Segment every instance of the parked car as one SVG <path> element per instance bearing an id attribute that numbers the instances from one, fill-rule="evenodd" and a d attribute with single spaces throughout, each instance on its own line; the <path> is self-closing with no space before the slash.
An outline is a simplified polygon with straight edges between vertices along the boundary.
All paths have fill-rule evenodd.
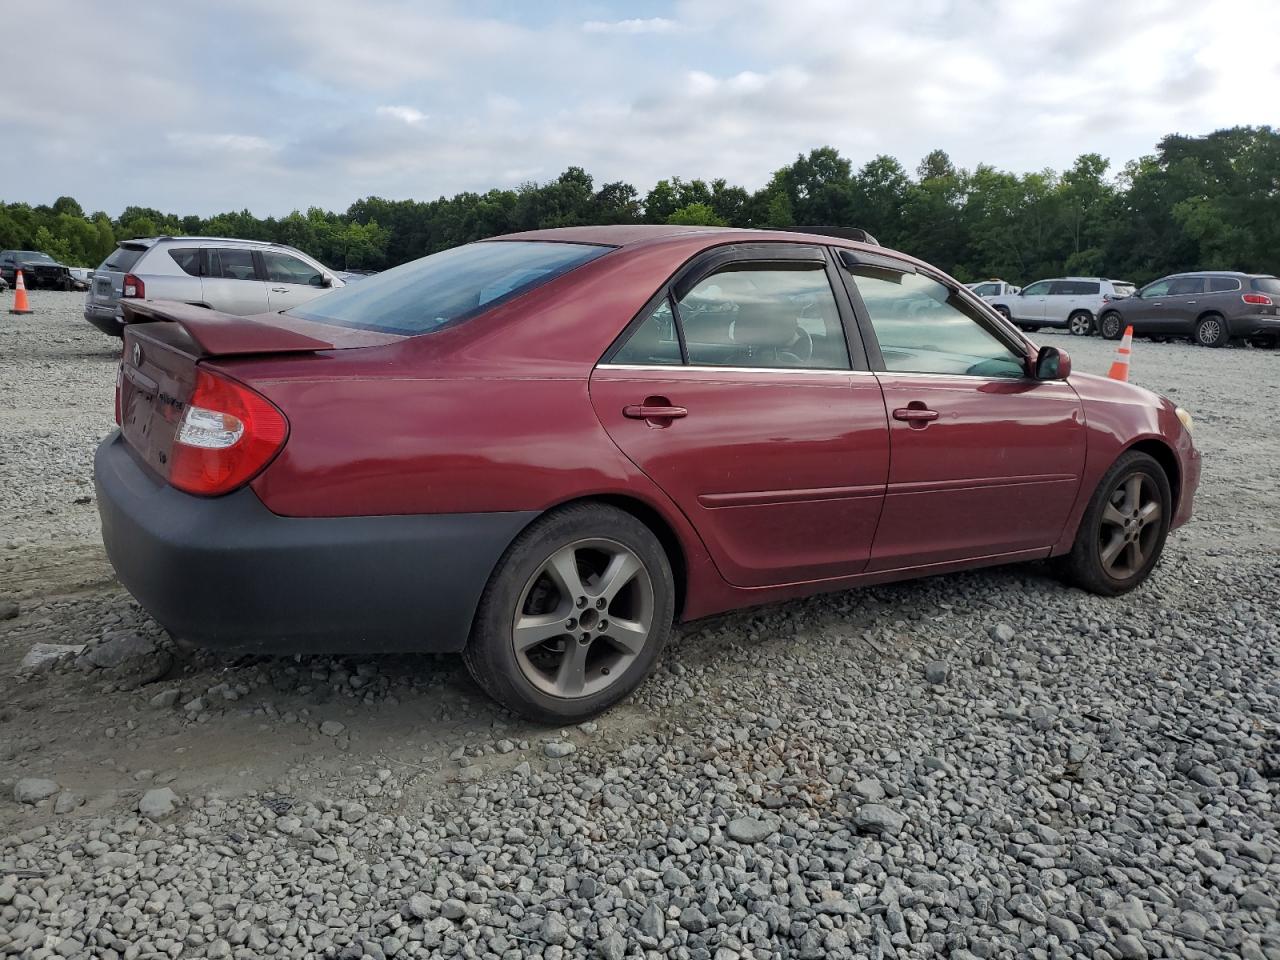
<path id="1" fill-rule="evenodd" d="M 536 231 L 477 242 L 417 260 L 280 313 L 245 319 L 181 304 L 127 300 L 115 431 L 97 449 L 95 473 L 104 544 L 122 582 L 160 623 L 189 642 L 257 651 L 460 651 L 477 683 L 506 706 L 538 721 L 562 723 L 593 715 L 629 693 L 651 670 L 676 621 L 808 594 L 1017 561 L 1056 558 L 1069 582 L 1108 596 L 1140 585 L 1158 561 L 1168 531 L 1189 520 L 1201 468 L 1185 410 L 1138 386 L 1072 371 L 1066 351 L 1034 345 L 959 283 L 922 261 L 869 244 L 793 232 L 617 225 Z"/>
<path id="2" fill-rule="evenodd" d="M 987 281 L 972 283 L 967 285 L 975 294 L 989 301 L 995 298 L 1016 296 L 1020 292 L 1021 288 L 998 279 L 992 279 Z"/>
<path id="3" fill-rule="evenodd" d="M 9 284 L 7 280 L 2 276 L 0 276 L 0 293 L 9 290 Z"/>
<path id="4" fill-rule="evenodd" d="M 351 282 L 361 280 L 370 276 L 376 275 L 378 271 L 359 269 L 338 271 L 338 276 L 345 282 Z"/>
<path id="5" fill-rule="evenodd" d="M 84 318 L 103 332 L 119 337 L 123 320 L 122 302 L 127 299 L 158 299 L 178 301 L 237 315 L 277 312 L 305 302 L 345 283 L 336 273 L 300 251 L 282 244 L 222 238 L 169 236 L 123 241 L 96 271 L 84 308 Z"/>
<path id="6" fill-rule="evenodd" d="M 10 285 L 16 285 L 16 274 L 20 269 L 23 274 L 24 284 L 27 288 L 46 287 L 67 290 L 73 289 L 68 267 L 58 262 L 46 253 L 27 250 L 0 250 L 0 276 Z"/>
<path id="7" fill-rule="evenodd" d="M 993 308 L 1028 332 L 1034 332 L 1043 327 L 1068 329 L 1073 335 L 1084 336 L 1092 334 L 1098 317 L 1108 302 L 1133 295 L 1134 285 L 1126 281 L 1094 277 L 1068 277 L 1036 281 L 1012 296 L 998 296 L 989 300 Z"/>
<path id="8" fill-rule="evenodd" d="M 1101 335 L 1108 339 L 1120 339 L 1126 326 L 1133 325 L 1135 335 L 1159 337 L 1184 337 L 1204 346 L 1223 347 L 1235 339 L 1247 340 L 1258 346 L 1274 348 L 1280 337 L 1280 279 L 1270 275 L 1222 271 L 1202 271 L 1167 276 L 1145 286 L 1132 297 L 1109 305 L 1101 318 Z"/>
<path id="9" fill-rule="evenodd" d="M 90 268 L 71 267 L 68 268 L 72 283 L 72 289 L 79 291 L 84 291 L 88 289 L 93 272 Z"/>

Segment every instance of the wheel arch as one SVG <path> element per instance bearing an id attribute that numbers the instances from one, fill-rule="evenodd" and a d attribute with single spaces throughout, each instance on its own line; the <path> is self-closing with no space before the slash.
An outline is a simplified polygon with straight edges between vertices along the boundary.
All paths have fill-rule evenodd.
<path id="1" fill-rule="evenodd" d="M 1126 448 L 1121 454 L 1133 451 L 1144 453 L 1156 460 L 1164 471 L 1169 482 L 1175 512 L 1180 501 L 1181 491 L 1181 473 L 1177 456 L 1171 447 L 1162 440 L 1155 438 L 1146 438 L 1137 441 Z"/>

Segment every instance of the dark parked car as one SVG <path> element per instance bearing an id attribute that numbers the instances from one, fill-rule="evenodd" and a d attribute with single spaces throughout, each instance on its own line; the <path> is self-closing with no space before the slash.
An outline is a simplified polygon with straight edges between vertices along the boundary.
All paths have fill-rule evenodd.
<path id="1" fill-rule="evenodd" d="M 1133 325 L 1135 334 L 1160 338 L 1185 337 L 1204 346 L 1223 347 L 1235 339 L 1247 340 L 1258 346 L 1274 347 L 1280 337 L 1280 280 L 1273 276 L 1234 272 L 1203 271 L 1168 276 L 1145 286 L 1132 297 L 1111 302 L 1100 317 L 1100 333 L 1107 339 L 1118 340 L 1127 325 Z"/>
<path id="2" fill-rule="evenodd" d="M 115 431 L 97 450 L 95 472 L 105 547 L 124 585 L 173 634 L 204 644 L 264 651 L 459 651 L 482 688 L 523 715 L 554 723 L 592 715 L 629 693 L 653 667 L 675 621 L 823 591 L 1052 556 L 1072 583 L 1108 596 L 1137 587 L 1157 563 L 1168 531 L 1189 520 L 1201 468 L 1186 412 L 1140 387 L 1072 371 L 1065 351 L 1034 345 L 962 285 L 925 263 L 871 244 L 780 231 L 624 226 L 540 231 L 473 243 L 406 264 L 280 313 L 242 318 L 179 303 L 127 301 Z"/>
<path id="3" fill-rule="evenodd" d="M 24 285 L 29 288 L 42 287 L 49 287 L 68 291 L 73 289 L 73 281 L 68 267 L 56 261 L 46 253 L 26 250 L 0 250 L 0 275 L 13 287 L 17 271 L 21 269 L 24 279 Z"/>

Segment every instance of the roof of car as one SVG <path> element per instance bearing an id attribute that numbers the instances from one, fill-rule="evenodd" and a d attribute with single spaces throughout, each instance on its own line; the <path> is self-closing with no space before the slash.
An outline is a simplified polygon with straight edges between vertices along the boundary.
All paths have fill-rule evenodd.
<path id="1" fill-rule="evenodd" d="M 292 248 L 285 244 L 273 241 L 253 240 L 238 238 L 193 235 L 189 236 L 175 236 L 165 235 L 153 237 L 135 238 L 119 241 L 122 244 L 138 244 L 152 246 L 164 241 L 187 242 L 204 242 L 233 243 L 251 246 Z"/>
<path id="2" fill-rule="evenodd" d="M 826 234 L 800 232 L 803 228 L 781 230 L 704 226 L 626 224 L 620 225 L 576 226 L 527 231 L 487 238 L 491 240 L 536 240 L 601 244 L 624 247 L 682 238 L 700 234 L 719 240 L 740 236 L 743 241 L 759 241 L 763 240 L 863 246 L 872 246 Z"/>
<path id="3" fill-rule="evenodd" d="M 1189 277 L 1212 276 L 1221 276 L 1237 278 L 1250 278 L 1269 277 L 1269 274 L 1248 273 L 1240 271 L 1214 270 L 1198 270 L 1194 271 L 1188 271 L 1167 275 L 1167 277 Z"/>

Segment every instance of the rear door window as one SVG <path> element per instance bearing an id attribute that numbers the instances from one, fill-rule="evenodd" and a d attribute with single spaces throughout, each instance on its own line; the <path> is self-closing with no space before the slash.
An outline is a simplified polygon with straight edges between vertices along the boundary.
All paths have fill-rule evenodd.
<path id="1" fill-rule="evenodd" d="M 201 275 L 201 250 L 197 248 L 174 248 L 169 250 L 169 255 L 186 274 L 197 277 Z"/>
<path id="2" fill-rule="evenodd" d="M 666 297 L 633 332 L 621 348 L 616 351 L 609 362 L 616 364 L 643 365 L 680 365 L 682 361 L 680 342 L 669 297 Z"/>
<path id="3" fill-rule="evenodd" d="M 262 256 L 269 281 L 279 283 L 288 283 L 321 286 L 323 282 L 323 274 L 314 267 L 297 257 L 287 254 L 274 251 L 263 251 Z"/>
<path id="4" fill-rule="evenodd" d="M 1024 288 L 1022 292 L 1024 296 L 1032 297 L 1033 296 L 1044 296 L 1049 294 L 1051 285 L 1050 281 L 1039 281 Z"/>
<path id="5" fill-rule="evenodd" d="M 739 262 L 698 282 L 676 305 L 690 365 L 776 368 L 851 369 L 849 352 L 835 299 L 824 265 L 796 264 L 795 268 Z"/>
<path id="6" fill-rule="evenodd" d="M 208 251 L 209 262 L 208 275 L 224 279 L 243 280 L 258 280 L 252 250 L 232 248 L 216 248 Z"/>
<path id="7" fill-rule="evenodd" d="M 1227 277 L 1209 277 L 1209 292 L 1215 293 L 1236 291 L 1240 289 L 1240 282 L 1237 278 Z"/>

